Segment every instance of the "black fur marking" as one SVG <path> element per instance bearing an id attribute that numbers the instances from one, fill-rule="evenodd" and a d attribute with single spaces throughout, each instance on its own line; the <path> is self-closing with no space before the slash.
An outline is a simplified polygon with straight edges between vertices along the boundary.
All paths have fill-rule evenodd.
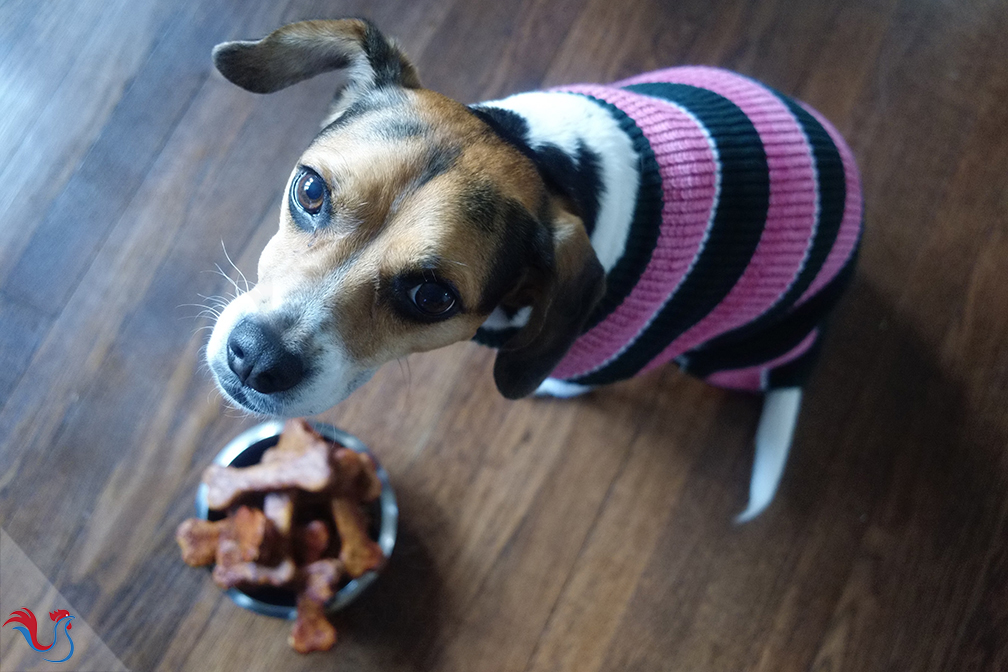
<path id="1" fill-rule="evenodd" d="M 479 207 L 486 207 L 493 215 L 493 228 L 502 232 L 498 249 L 493 256 L 493 260 L 477 310 L 484 313 L 490 313 L 508 292 L 516 287 L 524 271 L 530 267 L 536 270 L 547 271 L 553 267 L 554 253 L 551 235 L 548 229 L 538 221 L 519 203 L 498 196 L 496 201 L 481 202 Z"/>
<path id="2" fill-rule="evenodd" d="M 372 68 L 374 75 L 373 83 L 376 87 L 393 86 L 402 86 L 404 78 L 402 54 L 393 46 L 369 20 L 361 19 L 366 25 L 365 35 L 362 46 L 365 54 Z"/>
<path id="3" fill-rule="evenodd" d="M 504 295 L 516 286 L 524 269 L 531 268 L 546 271 L 553 266 L 553 247 L 550 231 L 520 203 L 502 196 L 488 183 L 481 183 L 466 191 L 461 200 L 464 215 L 475 227 L 488 234 L 495 234 L 498 243 L 477 310 L 488 313 L 497 307 Z"/>
<path id="4" fill-rule="evenodd" d="M 429 128 L 427 125 L 415 120 L 407 119 L 388 119 L 381 122 L 375 130 L 378 135 L 383 139 L 393 141 L 423 136 L 428 132 Z"/>
<path id="5" fill-rule="evenodd" d="M 481 183 L 465 191 L 461 198 L 461 204 L 465 217 L 482 231 L 493 234 L 499 226 L 500 209 L 499 205 L 502 198 L 489 184 Z"/>
<path id="6" fill-rule="evenodd" d="M 499 352 L 494 364 L 494 378 L 499 390 L 505 398 L 514 399 L 532 394 L 535 390 L 556 366 L 580 334 L 583 326 L 596 302 L 604 290 L 604 269 L 593 255 L 581 268 L 575 277 L 562 280 L 562 284 L 552 288 L 553 299 L 548 308 L 548 320 L 534 340 L 517 346 L 507 343 Z"/>
<path id="7" fill-rule="evenodd" d="M 361 92 L 353 102 L 332 122 L 321 130 L 316 140 L 327 136 L 339 130 L 358 118 L 368 113 L 394 107 L 405 103 L 405 98 L 399 90 L 391 88 Z M 409 121 L 403 121 L 403 125 L 397 128 L 397 132 L 411 134 L 427 132 L 421 122 L 416 122 L 416 126 L 408 125 L 414 123 Z M 345 93 L 346 88 L 336 93 L 335 101 Z M 396 120 L 389 120 L 393 127 Z"/>
<path id="8" fill-rule="evenodd" d="M 579 142 L 574 157 L 554 144 L 548 143 L 533 149 L 528 142 L 528 126 L 525 119 L 513 111 L 491 107 L 469 107 L 470 111 L 490 127 L 497 135 L 520 151 L 533 162 L 550 191 L 564 195 L 573 202 L 589 236 L 594 231 L 603 187 L 600 176 L 601 157 Z"/>
<path id="9" fill-rule="evenodd" d="M 608 273 L 606 279 L 606 292 L 585 326 L 586 331 L 600 323 L 621 305 L 633 289 L 649 263 L 660 233 L 664 200 L 660 170 L 650 144 L 637 124 L 624 112 L 610 103 L 590 96 L 584 96 L 608 111 L 631 141 L 633 148 L 639 159 L 638 168 L 640 180 L 629 233 L 623 253 Z"/>
<path id="10" fill-rule="evenodd" d="M 533 151 L 535 156 L 534 162 L 551 190 L 565 195 L 574 202 L 589 237 L 592 233 L 596 223 L 602 187 L 600 176 L 600 157 L 580 142 L 577 147 L 576 156 L 573 157 L 554 144 L 548 143 Z"/>
<path id="11" fill-rule="evenodd" d="M 478 344 L 487 347 L 498 349 L 502 348 L 509 340 L 520 332 L 520 327 L 508 327 L 498 330 L 491 330 L 480 327 L 476 332 L 472 340 Z"/>
<path id="12" fill-rule="evenodd" d="M 513 146 L 535 163 L 535 154 L 527 143 L 528 127 L 526 120 L 516 113 L 509 110 L 490 107 L 469 107 L 470 112 L 490 127 L 493 132 L 502 139 Z"/>
<path id="13" fill-rule="evenodd" d="M 436 146 L 431 147 L 424 160 L 424 166 L 415 184 L 415 188 L 420 188 L 431 180 L 449 171 L 455 164 L 461 153 L 461 148 L 452 146 Z"/>

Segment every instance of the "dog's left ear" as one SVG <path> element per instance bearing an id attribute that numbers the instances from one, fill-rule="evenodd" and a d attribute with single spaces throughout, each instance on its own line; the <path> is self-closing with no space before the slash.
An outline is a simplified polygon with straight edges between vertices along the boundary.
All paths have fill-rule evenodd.
<path id="1" fill-rule="evenodd" d="M 546 269 L 536 269 L 527 274 L 526 282 L 516 291 L 532 296 L 532 312 L 526 325 L 500 348 L 494 364 L 494 380 L 501 394 L 508 399 L 517 399 L 530 395 L 549 375 L 579 336 L 592 311 L 605 292 L 605 272 L 591 246 L 590 240 L 579 218 L 565 211 L 560 211 L 554 218 L 552 230 L 552 259 L 547 258 Z"/>
<path id="2" fill-rule="evenodd" d="M 253 93 L 271 93 L 324 72 L 348 68 L 349 81 L 343 95 L 348 97 L 368 89 L 389 86 L 420 88 L 420 82 L 415 69 L 402 51 L 380 33 L 374 25 L 363 19 L 305 21 L 287 25 L 257 41 L 237 41 L 218 44 L 213 51 L 213 61 L 218 70 L 231 82 Z"/>

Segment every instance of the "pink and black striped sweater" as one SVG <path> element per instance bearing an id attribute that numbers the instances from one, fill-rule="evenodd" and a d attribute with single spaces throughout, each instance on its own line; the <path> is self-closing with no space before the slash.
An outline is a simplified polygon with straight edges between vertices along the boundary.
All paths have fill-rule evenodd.
<path id="1" fill-rule="evenodd" d="M 801 385 L 813 362 L 822 323 L 852 275 L 861 228 L 862 202 L 858 172 L 850 150 L 834 127 L 813 110 L 744 76 L 711 67 L 678 67 L 648 73 L 608 85 L 585 84 L 523 94 L 473 107 L 474 111 L 531 157 L 549 184 L 566 192 L 579 206 L 595 250 L 606 271 L 607 292 L 582 334 L 550 377 L 582 385 L 608 384 L 644 372 L 670 361 L 716 385 L 747 391 Z M 491 345 L 501 344 L 528 316 L 494 314 L 478 332 L 476 340 Z"/>

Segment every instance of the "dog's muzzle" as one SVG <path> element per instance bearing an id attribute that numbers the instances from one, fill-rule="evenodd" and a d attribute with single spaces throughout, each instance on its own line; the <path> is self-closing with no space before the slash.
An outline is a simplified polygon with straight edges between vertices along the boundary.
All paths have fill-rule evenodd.
<path id="1" fill-rule="evenodd" d="M 271 394 L 288 390 L 296 386 L 304 376 L 305 367 L 302 357 L 286 348 L 275 330 L 259 321 L 246 316 L 234 326 L 227 340 L 227 362 L 230 369 L 243 384 L 263 394 Z"/>
<path id="2" fill-rule="evenodd" d="M 257 414 L 297 417 L 319 413 L 333 406 L 370 378 L 377 367 L 363 366 L 351 357 L 333 331 L 324 329 L 318 323 L 319 316 L 328 314 L 322 310 L 288 301 L 264 311 L 261 296 L 253 291 L 238 296 L 222 312 L 213 328 L 207 347 L 207 362 L 220 390 L 234 405 Z"/>

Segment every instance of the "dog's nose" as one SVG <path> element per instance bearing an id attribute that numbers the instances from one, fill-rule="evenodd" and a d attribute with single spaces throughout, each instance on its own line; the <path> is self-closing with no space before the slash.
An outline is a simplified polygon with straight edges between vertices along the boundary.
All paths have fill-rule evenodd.
<path id="1" fill-rule="evenodd" d="M 227 359 L 230 368 L 244 384 L 264 394 L 285 391 L 295 386 L 303 377 L 303 364 L 301 358 L 283 346 L 278 334 L 269 327 L 249 318 L 244 318 L 232 330 L 227 343 Z"/>

